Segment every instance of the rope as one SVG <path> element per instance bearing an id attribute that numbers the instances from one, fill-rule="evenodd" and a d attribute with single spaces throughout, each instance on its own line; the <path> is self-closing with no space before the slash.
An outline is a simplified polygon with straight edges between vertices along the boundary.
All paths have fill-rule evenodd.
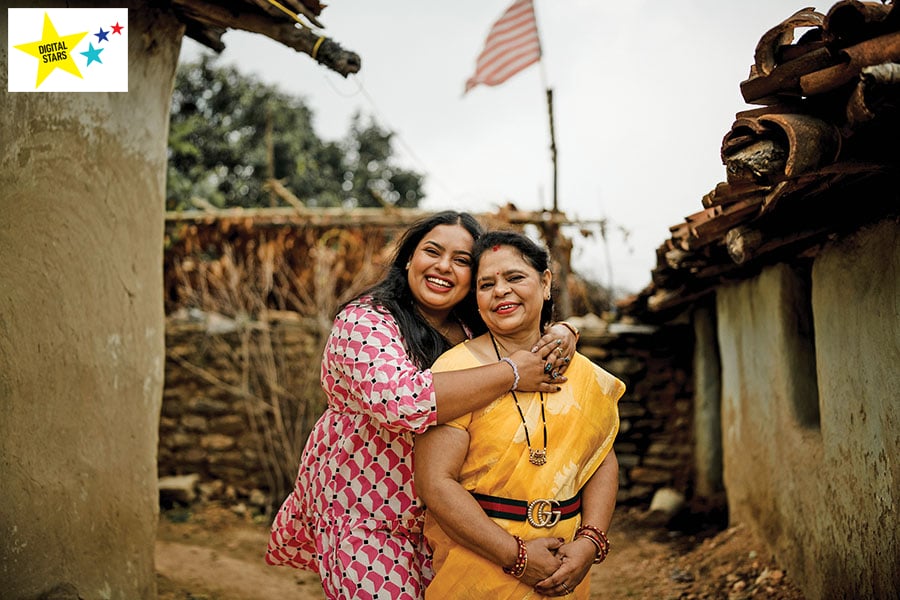
<path id="1" fill-rule="evenodd" d="M 275 0 L 268 0 L 270 4 L 274 6 L 289 16 L 295 21 L 304 28 L 311 29 L 311 27 L 302 21 L 297 14 L 291 11 L 281 4 Z"/>

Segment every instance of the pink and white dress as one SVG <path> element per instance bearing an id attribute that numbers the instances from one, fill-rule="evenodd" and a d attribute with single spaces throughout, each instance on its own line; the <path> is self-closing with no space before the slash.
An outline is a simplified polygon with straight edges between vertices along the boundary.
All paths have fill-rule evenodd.
<path id="1" fill-rule="evenodd" d="M 336 318 L 325 348 L 320 379 L 328 398 L 327 408 L 311 432 L 302 456 L 294 490 L 285 500 L 273 522 L 266 557 L 268 564 L 283 565 L 319 572 L 327 599 L 421 599 L 432 576 L 430 551 L 422 533 L 424 509 L 413 488 L 413 436 L 436 424 L 436 404 L 431 370 L 419 370 L 406 353 L 397 321 L 387 312 L 378 312 L 365 298 L 346 307 Z"/>

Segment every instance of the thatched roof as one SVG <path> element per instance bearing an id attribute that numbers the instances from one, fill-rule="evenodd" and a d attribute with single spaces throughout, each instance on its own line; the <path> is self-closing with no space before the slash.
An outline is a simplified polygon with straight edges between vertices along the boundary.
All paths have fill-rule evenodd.
<path id="1" fill-rule="evenodd" d="M 318 18 L 324 6 L 316 0 L 246 0 L 230 2 L 220 2 L 200 0 L 173 0 L 173 6 L 179 18 L 186 26 L 186 36 L 220 53 L 225 46 L 220 37 L 229 29 L 238 29 L 261 34 L 309 56 L 328 68 L 344 76 L 358 72 L 361 66 L 361 59 L 355 52 L 345 50 L 340 44 L 322 34 L 323 26 Z"/>
<path id="2" fill-rule="evenodd" d="M 423 209 L 377 208 L 297 208 L 234 209 L 167 213 L 164 258 L 166 309 L 168 313 L 184 306 L 233 314 L 243 311 L 252 314 L 266 304 L 271 309 L 290 310 L 304 315 L 317 314 L 323 302 L 334 304 L 346 300 L 380 275 L 392 249 L 391 243 L 407 226 L 432 212 Z M 507 206 L 495 212 L 475 215 L 488 228 L 516 229 L 528 224 L 542 226 L 558 226 L 569 222 L 563 213 L 527 212 Z"/>
<path id="3" fill-rule="evenodd" d="M 434 211 L 391 207 L 346 209 L 334 208 L 279 207 L 275 208 L 167 212 L 164 255 L 165 303 L 167 313 L 194 308 L 231 315 L 242 313 L 256 314 L 263 310 L 289 310 L 304 316 L 325 314 L 382 275 L 397 237 L 412 223 Z M 522 211 L 509 204 L 494 211 L 474 214 L 485 228 L 521 230 L 530 225 L 536 228 L 549 248 L 558 282 L 556 305 L 559 314 L 567 316 L 597 309 L 595 302 L 603 299 L 570 269 L 571 241 L 560 231 L 560 227 L 579 228 L 580 235 L 589 235 L 598 222 L 570 220 L 563 212 Z"/>

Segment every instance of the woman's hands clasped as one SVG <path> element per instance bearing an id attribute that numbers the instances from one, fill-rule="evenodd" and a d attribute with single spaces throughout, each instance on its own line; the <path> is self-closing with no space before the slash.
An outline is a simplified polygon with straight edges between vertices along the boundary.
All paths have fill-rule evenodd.
<path id="1" fill-rule="evenodd" d="M 556 597 L 565 596 L 573 592 L 590 570 L 596 555 L 595 548 L 587 539 L 578 539 L 563 544 L 555 551 L 555 556 L 560 562 L 559 568 L 550 576 L 534 585 L 534 590 L 542 595 Z"/>
<path id="2" fill-rule="evenodd" d="M 544 537 L 526 541 L 527 559 L 526 570 L 519 579 L 528 586 L 535 586 L 553 576 L 562 566 L 562 562 L 557 552 L 564 542 L 561 538 Z"/>

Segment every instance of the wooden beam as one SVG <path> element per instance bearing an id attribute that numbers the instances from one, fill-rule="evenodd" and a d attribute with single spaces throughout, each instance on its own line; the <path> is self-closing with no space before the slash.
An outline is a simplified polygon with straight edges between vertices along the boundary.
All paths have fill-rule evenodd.
<path id="1" fill-rule="evenodd" d="M 253 220 L 261 226 L 288 224 L 313 227 L 345 225 L 406 226 L 437 211 L 414 208 L 393 208 L 388 211 L 382 208 L 358 208 L 349 210 L 341 208 L 310 208 L 303 205 L 298 198 L 299 206 L 251 209 L 239 208 L 200 211 L 196 210 L 166 212 L 165 219 L 167 223 L 188 222 L 210 223 L 219 220 Z M 502 210 L 494 213 L 472 213 L 483 222 L 501 222 L 513 225 L 542 224 L 577 227 L 601 223 L 603 220 L 571 220 L 563 212 Z"/>
<path id="2" fill-rule="evenodd" d="M 310 56 L 321 64 L 345 77 L 360 70 L 361 60 L 358 54 L 343 49 L 338 43 L 307 28 L 300 27 L 286 15 L 282 19 L 265 13 L 247 10 L 248 5 L 233 4 L 225 5 L 197 0 L 173 0 L 173 4 L 178 12 L 186 18 L 212 28 L 223 28 L 239 29 L 264 35 L 287 46 Z"/>

